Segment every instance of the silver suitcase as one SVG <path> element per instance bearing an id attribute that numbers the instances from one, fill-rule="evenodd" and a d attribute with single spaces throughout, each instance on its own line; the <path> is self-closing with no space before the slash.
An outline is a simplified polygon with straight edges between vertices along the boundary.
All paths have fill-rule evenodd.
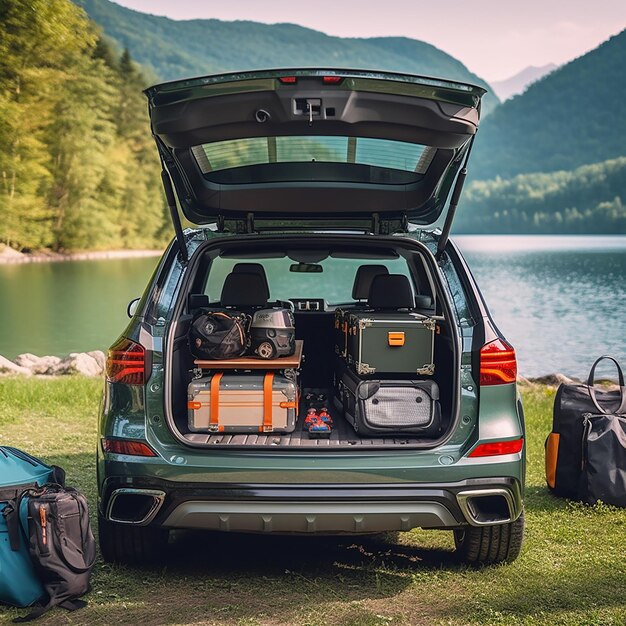
<path id="1" fill-rule="evenodd" d="M 260 375 L 242 375 L 218 373 L 192 381 L 188 387 L 188 427 L 191 432 L 222 432 L 239 433 L 260 432 L 289 433 L 294 431 L 297 413 L 297 396 L 296 383 L 284 376 L 270 372 Z"/>

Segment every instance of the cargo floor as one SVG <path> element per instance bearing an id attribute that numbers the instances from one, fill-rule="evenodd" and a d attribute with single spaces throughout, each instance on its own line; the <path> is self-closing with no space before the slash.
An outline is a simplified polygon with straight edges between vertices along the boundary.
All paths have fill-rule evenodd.
<path id="1" fill-rule="evenodd" d="M 310 438 L 308 433 L 304 428 L 304 420 L 308 406 L 302 401 L 294 432 L 286 434 L 259 433 L 235 434 L 214 434 L 188 433 L 183 436 L 191 443 L 207 445 L 213 447 L 246 446 L 254 447 L 323 448 L 373 446 L 390 446 L 413 445 L 424 441 L 415 437 L 362 437 L 357 434 L 338 409 L 329 401 L 329 410 L 333 420 L 333 427 L 330 438 L 322 439 Z M 323 390 L 327 398 L 332 398 L 332 390 Z M 321 390 L 312 390 L 319 393 Z M 310 391 L 306 388 L 304 392 Z"/>

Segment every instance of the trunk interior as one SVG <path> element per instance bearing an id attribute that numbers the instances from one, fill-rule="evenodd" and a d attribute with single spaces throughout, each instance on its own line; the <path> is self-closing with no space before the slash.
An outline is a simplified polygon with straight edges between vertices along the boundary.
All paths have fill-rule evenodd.
<path id="1" fill-rule="evenodd" d="M 383 238 L 375 243 L 370 240 L 364 248 L 362 235 L 352 238 L 331 235 L 317 241 L 308 235 L 304 251 L 302 240 L 294 236 L 241 244 L 242 238 L 233 238 L 232 242 L 222 242 L 216 247 L 207 245 L 190 269 L 184 297 L 179 304 L 178 320 L 167 340 L 166 376 L 170 376 L 169 423 L 176 435 L 188 445 L 207 447 L 240 447 L 319 449 L 402 446 L 432 447 L 447 437 L 455 423 L 458 384 L 459 355 L 450 308 L 433 267 L 434 261 L 425 248 L 413 242 L 402 244 L 399 239 Z M 234 262 L 252 262 L 265 264 L 270 281 L 272 298 L 268 306 L 290 299 L 296 304 L 293 314 L 296 339 L 303 341 L 303 358 L 297 375 L 298 399 L 295 428 L 291 433 L 266 432 L 190 432 L 188 417 L 188 387 L 194 376 L 195 365 L 187 337 L 196 307 L 203 308 L 209 302 L 211 307 L 220 307 L 219 296 L 226 275 L 232 271 Z M 433 351 L 434 375 L 403 374 L 362 376 L 361 379 L 434 380 L 438 387 L 442 430 L 434 437 L 412 433 L 392 432 L 374 435 L 359 433 L 346 418 L 338 388 L 342 373 L 348 367 L 337 353 L 335 310 L 340 306 L 348 310 L 365 306 L 360 300 L 348 302 L 349 297 L 335 300 L 339 282 L 352 285 L 355 278 L 353 268 L 372 263 L 388 263 L 390 272 L 404 271 L 411 282 L 414 294 L 432 299 L 428 314 L 437 317 Z M 343 260 L 342 273 L 325 266 L 326 276 L 309 295 L 306 290 L 307 275 L 282 273 L 292 263 L 317 263 L 321 256 L 327 257 L 322 265 L 333 258 Z M 305 427 L 304 419 L 310 406 L 315 408 L 326 407 L 333 420 L 332 431 L 329 438 L 312 438 Z M 218 370 L 202 368 L 202 377 L 212 376 Z M 250 371 L 239 370 L 230 372 L 242 376 L 251 375 Z M 318 306 L 322 310 L 299 310 L 306 301 L 308 309 Z M 329 255 L 329 239 L 337 238 Z M 275 298 L 275 284 L 279 287 Z"/>

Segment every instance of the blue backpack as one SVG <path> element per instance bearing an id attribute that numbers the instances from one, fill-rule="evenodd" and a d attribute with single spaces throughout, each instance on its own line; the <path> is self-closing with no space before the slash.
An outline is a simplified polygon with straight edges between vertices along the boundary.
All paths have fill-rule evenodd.
<path id="1" fill-rule="evenodd" d="M 0 447 L 0 603 L 21 607 L 30 606 L 45 595 L 45 590 L 32 564 L 27 543 L 22 540 L 17 551 L 12 550 L 7 523 L 4 512 L 8 502 L 15 499 L 26 489 L 39 487 L 51 482 L 62 482 L 63 478 L 58 474 L 59 468 L 50 467 L 31 455 L 11 447 Z"/>

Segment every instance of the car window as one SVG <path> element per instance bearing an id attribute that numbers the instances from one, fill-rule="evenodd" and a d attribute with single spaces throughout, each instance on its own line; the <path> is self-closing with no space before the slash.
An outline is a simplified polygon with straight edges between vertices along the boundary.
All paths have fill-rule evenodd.
<path id="1" fill-rule="evenodd" d="M 218 257 L 211 264 L 205 290 L 211 302 L 219 301 L 223 284 L 226 277 L 237 263 L 246 262 L 261 263 L 265 269 L 270 289 L 270 301 L 285 300 L 292 298 L 323 298 L 331 304 L 352 302 L 352 290 L 356 273 L 360 265 L 375 264 L 386 265 L 390 273 L 406 275 L 412 283 L 407 261 L 402 258 L 391 260 L 346 259 L 330 257 L 319 262 L 324 271 L 317 273 L 290 272 L 290 266 L 295 262 L 288 258 L 272 259 L 226 259 Z"/>

